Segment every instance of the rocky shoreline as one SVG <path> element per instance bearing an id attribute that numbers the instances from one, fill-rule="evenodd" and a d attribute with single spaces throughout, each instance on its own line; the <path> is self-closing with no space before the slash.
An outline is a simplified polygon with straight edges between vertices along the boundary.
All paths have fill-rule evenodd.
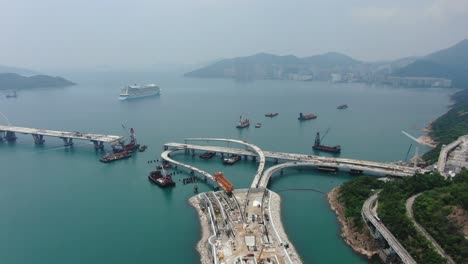
<path id="1" fill-rule="evenodd" d="M 201 232 L 201 237 L 196 246 L 196 249 L 200 256 L 200 263 L 204 264 L 213 263 L 212 261 L 211 252 L 209 252 L 208 248 L 208 240 L 210 236 L 209 225 L 210 225 L 205 215 L 201 210 L 199 206 L 198 198 L 195 194 L 195 196 L 192 196 L 189 200 L 189 204 L 196 210 L 200 220 Z"/>
<path id="2" fill-rule="evenodd" d="M 363 228 L 363 230 L 358 230 L 349 220 L 345 219 L 344 212 L 344 206 L 338 201 L 339 187 L 336 187 L 327 194 L 327 198 L 331 208 L 336 214 L 341 228 L 341 233 L 340 235 L 349 246 L 356 252 L 360 254 L 365 256 L 370 259 L 376 255 L 378 255 L 378 251 L 374 241 L 369 233 L 368 228 Z"/>

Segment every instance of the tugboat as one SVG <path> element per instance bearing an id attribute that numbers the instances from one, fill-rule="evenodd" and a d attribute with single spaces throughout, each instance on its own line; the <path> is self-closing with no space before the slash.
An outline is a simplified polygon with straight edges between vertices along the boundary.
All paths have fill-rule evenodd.
<path id="1" fill-rule="evenodd" d="M 209 152 L 206 152 L 200 155 L 199 157 L 203 159 L 209 159 L 213 158 L 216 154 L 216 152 L 211 151 L 207 151 Z"/>
<path id="2" fill-rule="evenodd" d="M 276 113 L 268 113 L 264 115 L 267 117 L 274 117 L 278 115 L 280 113 L 274 112 Z"/>
<path id="3" fill-rule="evenodd" d="M 147 149 L 147 145 L 143 145 L 139 147 L 138 150 L 139 152 L 143 152 Z"/>
<path id="4" fill-rule="evenodd" d="M 232 165 L 241 160 L 241 156 L 234 154 L 227 158 L 224 158 L 223 163 L 227 165 Z"/>
<path id="5" fill-rule="evenodd" d="M 156 184 L 161 187 L 174 187 L 176 184 L 172 179 L 171 175 L 166 173 L 164 169 L 160 170 L 159 169 L 154 171 L 151 171 L 147 178 L 152 182 Z"/>
<path id="6" fill-rule="evenodd" d="M 132 155 L 130 152 L 126 151 L 121 151 L 123 152 L 115 153 L 110 153 L 100 158 L 100 161 L 104 163 L 108 163 L 123 159 L 125 159 L 131 157 Z"/>
<path id="7" fill-rule="evenodd" d="M 259 128 L 263 125 L 261 123 L 256 123 L 255 128 Z"/>
<path id="8" fill-rule="evenodd" d="M 240 119 L 237 126 L 235 127 L 238 128 L 246 128 L 250 126 L 250 120 L 247 118 L 243 118 L 242 114 L 240 117 Z"/>
<path id="9" fill-rule="evenodd" d="M 342 110 L 348 108 L 348 105 L 347 104 L 344 104 L 339 106 L 336 108 Z"/>
<path id="10" fill-rule="evenodd" d="M 327 134 L 329 130 L 328 128 L 327 131 L 323 137 L 321 138 L 320 139 L 320 134 L 321 133 L 317 132 L 314 145 L 312 147 L 314 150 L 328 152 L 337 154 L 341 152 L 341 146 L 339 145 L 333 146 L 329 146 L 321 145 L 321 141 L 324 139 Z"/>
<path id="11" fill-rule="evenodd" d="M 303 115 L 303 113 L 300 113 L 298 119 L 298 120 L 302 121 L 306 120 L 315 119 L 317 118 L 317 115 L 313 114 L 309 114 Z"/>
<path id="12" fill-rule="evenodd" d="M 134 130 L 132 127 L 130 130 L 130 140 L 129 144 L 119 144 L 112 146 L 114 153 L 124 152 L 123 151 L 133 152 L 139 149 L 140 145 L 138 143 L 137 145 L 137 140 L 135 136 Z"/>

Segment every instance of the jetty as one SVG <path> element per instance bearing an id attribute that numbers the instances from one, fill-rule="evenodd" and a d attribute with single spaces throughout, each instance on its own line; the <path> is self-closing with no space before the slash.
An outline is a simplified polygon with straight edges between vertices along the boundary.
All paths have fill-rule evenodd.
<path id="1" fill-rule="evenodd" d="M 95 149 L 104 149 L 104 143 L 115 144 L 119 144 L 124 142 L 125 138 L 121 136 L 102 134 L 83 133 L 76 131 L 71 132 L 67 131 L 50 130 L 44 129 L 22 127 L 10 126 L 0 126 L 0 142 L 5 141 L 9 142 L 13 142 L 17 140 L 16 133 L 24 134 L 28 134 L 32 135 L 35 144 L 40 145 L 44 144 L 45 140 L 43 136 L 60 138 L 64 141 L 64 146 L 68 147 L 72 147 L 74 143 L 73 142 L 74 139 L 81 140 L 88 140 L 93 142 Z"/>

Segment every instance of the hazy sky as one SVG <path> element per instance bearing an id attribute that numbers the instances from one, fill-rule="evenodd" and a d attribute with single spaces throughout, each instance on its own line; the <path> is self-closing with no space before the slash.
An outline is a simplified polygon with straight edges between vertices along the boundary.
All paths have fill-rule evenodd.
<path id="1" fill-rule="evenodd" d="M 221 58 L 249 55 L 259 52 L 268 52 L 283 55 L 290 54 L 305 56 L 332 51 L 342 52 L 360 60 L 377 60 L 392 59 L 413 55 L 423 55 L 448 46 L 468 37 L 468 0 L 390 0 L 386 1 L 366 0 L 326 0 L 322 1 L 304 0 L 165 0 L 0 0 L 0 64 L 44 70 L 97 68 L 105 66 L 122 67 L 136 67 L 154 64 L 191 64 L 207 62 Z"/>

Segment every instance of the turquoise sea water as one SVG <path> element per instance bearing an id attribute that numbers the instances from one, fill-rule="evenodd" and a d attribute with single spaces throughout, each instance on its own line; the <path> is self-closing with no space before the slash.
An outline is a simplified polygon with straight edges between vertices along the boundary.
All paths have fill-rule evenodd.
<path id="1" fill-rule="evenodd" d="M 310 154 L 315 132 L 331 128 L 323 144 L 340 144 L 344 150 L 340 156 L 379 161 L 396 161 L 403 160 L 411 141 L 399 132 L 403 130 L 419 135 L 417 129 L 446 111 L 452 91 L 433 89 L 402 89 L 368 86 L 361 84 L 336 84 L 315 82 L 265 81 L 243 82 L 218 79 L 192 79 L 170 74 L 115 72 L 113 73 L 69 74 L 65 76 L 79 85 L 62 89 L 48 89 L 21 91 L 16 99 L 0 98 L 0 111 L 7 116 L 14 125 L 41 128 L 126 135 L 121 126 L 134 127 L 139 141 L 149 146 L 148 150 L 129 159 L 111 164 L 97 162 L 102 153 L 96 153 L 89 142 L 76 141 L 75 149 L 64 149 L 60 139 L 46 138 L 45 146 L 34 146 L 31 135 L 19 135 L 16 144 L 0 143 L 0 263 L 198 263 L 199 258 L 194 248 L 199 238 L 200 229 L 196 213 L 186 201 L 193 193 L 193 186 L 178 184 L 176 188 L 163 190 L 149 183 L 146 177 L 152 166 L 146 161 L 158 158 L 164 142 L 182 142 L 185 137 L 216 137 L 241 138 L 268 150 Z M 313 188 L 325 192 L 351 178 L 346 175 L 330 175 L 309 171 L 302 172 L 291 170 L 283 176 L 273 178 L 270 188 L 282 196 L 283 220 L 287 233 L 306 263 L 368 263 L 365 259 L 353 253 L 339 237 L 339 226 L 322 193 L 302 191 L 282 191 L 291 188 Z M 248 188 L 257 167 L 252 161 L 243 161 L 231 167 L 224 167 L 218 158 L 207 161 L 178 154 L 175 158 L 211 172 L 223 171 L 237 188 Z M 117 100 L 119 88 L 126 84 L 156 82 L 160 84 L 162 91 L 160 96 L 122 102 Z M 242 112 L 250 118 L 252 123 L 262 122 L 262 128 L 235 129 L 235 125 Z M 297 118 L 299 112 L 318 114 L 318 119 L 300 123 Z M 272 118 L 263 117 L 266 112 L 280 112 L 279 116 Z M 344 103 L 350 105 L 348 109 L 340 111 L 335 108 Z M 189 175 L 179 174 L 174 177 L 177 181 Z M 206 191 L 211 187 L 202 185 L 199 190 Z"/>

